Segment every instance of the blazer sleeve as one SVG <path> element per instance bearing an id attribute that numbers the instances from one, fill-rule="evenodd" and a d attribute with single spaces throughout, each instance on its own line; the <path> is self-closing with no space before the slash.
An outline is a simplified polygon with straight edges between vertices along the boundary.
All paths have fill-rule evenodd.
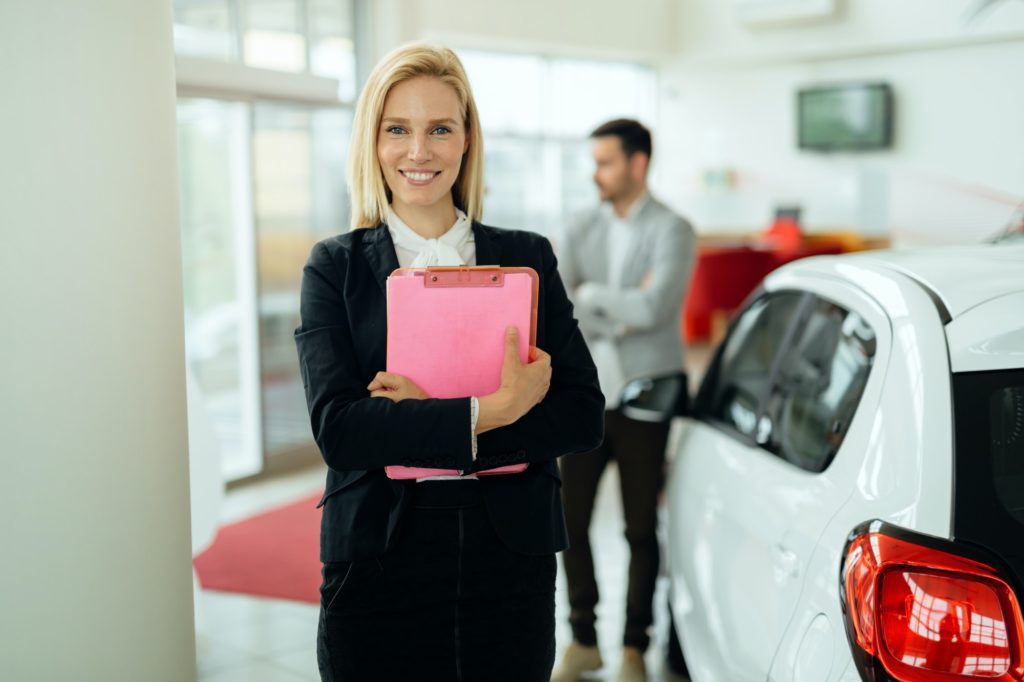
<path id="1" fill-rule="evenodd" d="M 544 399 L 516 422 L 478 435 L 478 455 L 473 471 L 520 462 L 540 462 L 568 454 L 595 449 L 603 440 L 604 418 L 604 398 L 600 390 L 595 366 L 573 314 L 573 308 L 560 278 L 556 259 L 548 241 L 541 240 L 542 270 L 540 274 L 544 307 L 544 350 L 551 355 L 552 377 L 549 390 Z"/>
<path id="2" fill-rule="evenodd" d="M 375 469 L 390 465 L 466 469 L 472 464 L 469 398 L 406 400 L 396 403 L 387 398 L 370 396 L 366 387 L 369 380 L 360 369 L 360 350 L 354 342 L 350 320 L 367 319 L 369 310 L 349 310 L 353 303 L 346 292 L 378 286 L 364 270 L 365 280 L 345 286 L 352 277 L 358 278 L 344 252 L 332 253 L 321 243 L 315 246 L 303 271 L 300 308 L 300 326 L 296 329 L 295 338 L 314 438 L 328 466 L 338 471 Z"/>
<path id="3" fill-rule="evenodd" d="M 636 331 L 647 330 L 664 324 L 676 314 L 681 306 L 692 271 L 695 257 L 695 238 L 691 225 L 681 218 L 674 216 L 671 220 L 662 225 L 651 248 L 654 258 L 651 269 L 651 280 L 646 287 L 618 288 L 596 283 L 588 283 L 586 295 L 577 301 L 580 307 L 593 314 L 618 324 L 625 325 Z"/>
<path id="4" fill-rule="evenodd" d="M 574 314 L 582 332 L 592 338 L 613 338 L 621 335 L 621 325 L 615 321 L 597 315 L 579 304 L 574 295 L 577 287 L 583 283 L 583 275 L 579 266 L 580 252 L 582 248 L 584 227 L 594 218 L 590 213 L 577 217 L 569 223 L 562 236 L 558 251 L 559 255 L 557 268 L 567 294 L 574 307 Z"/>

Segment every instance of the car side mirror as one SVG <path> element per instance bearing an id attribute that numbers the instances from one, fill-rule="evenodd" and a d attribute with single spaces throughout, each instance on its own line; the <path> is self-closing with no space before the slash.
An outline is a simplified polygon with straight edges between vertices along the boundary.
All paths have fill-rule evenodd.
<path id="1" fill-rule="evenodd" d="M 689 412 L 689 397 L 686 372 L 677 372 L 673 374 L 635 379 L 627 383 L 620 395 L 620 408 L 623 415 L 634 420 L 649 422 L 665 422 L 676 416 L 683 416 Z"/>

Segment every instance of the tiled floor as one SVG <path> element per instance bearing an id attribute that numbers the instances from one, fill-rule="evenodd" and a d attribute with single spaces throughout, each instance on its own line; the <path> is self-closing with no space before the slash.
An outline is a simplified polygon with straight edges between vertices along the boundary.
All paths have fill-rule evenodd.
<path id="1" fill-rule="evenodd" d="M 203 590 L 198 597 L 196 620 L 199 678 L 200 682 L 319 682 L 314 645 L 318 613 L 315 605 Z M 624 617 L 628 547 L 624 538 L 617 470 L 611 465 L 602 480 L 591 530 L 601 598 L 598 610 L 598 633 L 606 667 L 589 680 L 613 681 L 620 662 L 620 644 Z M 230 491 L 224 502 L 222 517 L 226 523 L 272 507 L 304 497 L 322 489 L 324 474 L 322 467 Z M 651 682 L 676 682 L 680 680 L 664 671 L 662 662 L 667 634 L 667 613 L 665 609 L 665 577 L 659 579 L 653 641 L 646 658 Z M 556 641 L 559 654 L 571 638 L 567 619 L 568 609 L 564 576 L 560 571 L 557 586 L 557 618 Z M 691 378 L 702 368 L 707 352 L 700 350 L 690 356 Z"/>

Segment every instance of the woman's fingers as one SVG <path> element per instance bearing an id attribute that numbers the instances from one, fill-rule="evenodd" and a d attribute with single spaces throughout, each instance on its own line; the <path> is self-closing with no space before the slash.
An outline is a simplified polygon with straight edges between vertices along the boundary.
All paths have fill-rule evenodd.
<path id="1" fill-rule="evenodd" d="M 506 328 L 505 345 L 505 355 L 504 362 L 506 366 L 520 364 L 518 349 L 518 329 L 514 326 L 510 326 Z"/>
<path id="2" fill-rule="evenodd" d="M 397 388 L 403 378 L 399 375 L 389 373 L 381 371 L 377 373 L 367 388 L 371 392 L 382 389 L 393 389 Z"/>
<path id="3" fill-rule="evenodd" d="M 378 372 L 367 388 L 370 393 L 371 397 L 387 397 L 396 402 L 409 398 L 418 399 L 423 399 L 428 397 L 422 389 L 407 377 L 386 372 Z"/>

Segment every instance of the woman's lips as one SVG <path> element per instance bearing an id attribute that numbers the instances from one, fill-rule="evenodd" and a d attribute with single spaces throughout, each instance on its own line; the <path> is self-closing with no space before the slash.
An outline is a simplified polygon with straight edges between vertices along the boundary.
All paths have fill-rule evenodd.
<path id="1" fill-rule="evenodd" d="M 440 171 L 420 171 L 402 170 L 400 172 L 409 183 L 415 185 L 426 185 L 433 181 L 436 177 L 440 175 Z"/>

